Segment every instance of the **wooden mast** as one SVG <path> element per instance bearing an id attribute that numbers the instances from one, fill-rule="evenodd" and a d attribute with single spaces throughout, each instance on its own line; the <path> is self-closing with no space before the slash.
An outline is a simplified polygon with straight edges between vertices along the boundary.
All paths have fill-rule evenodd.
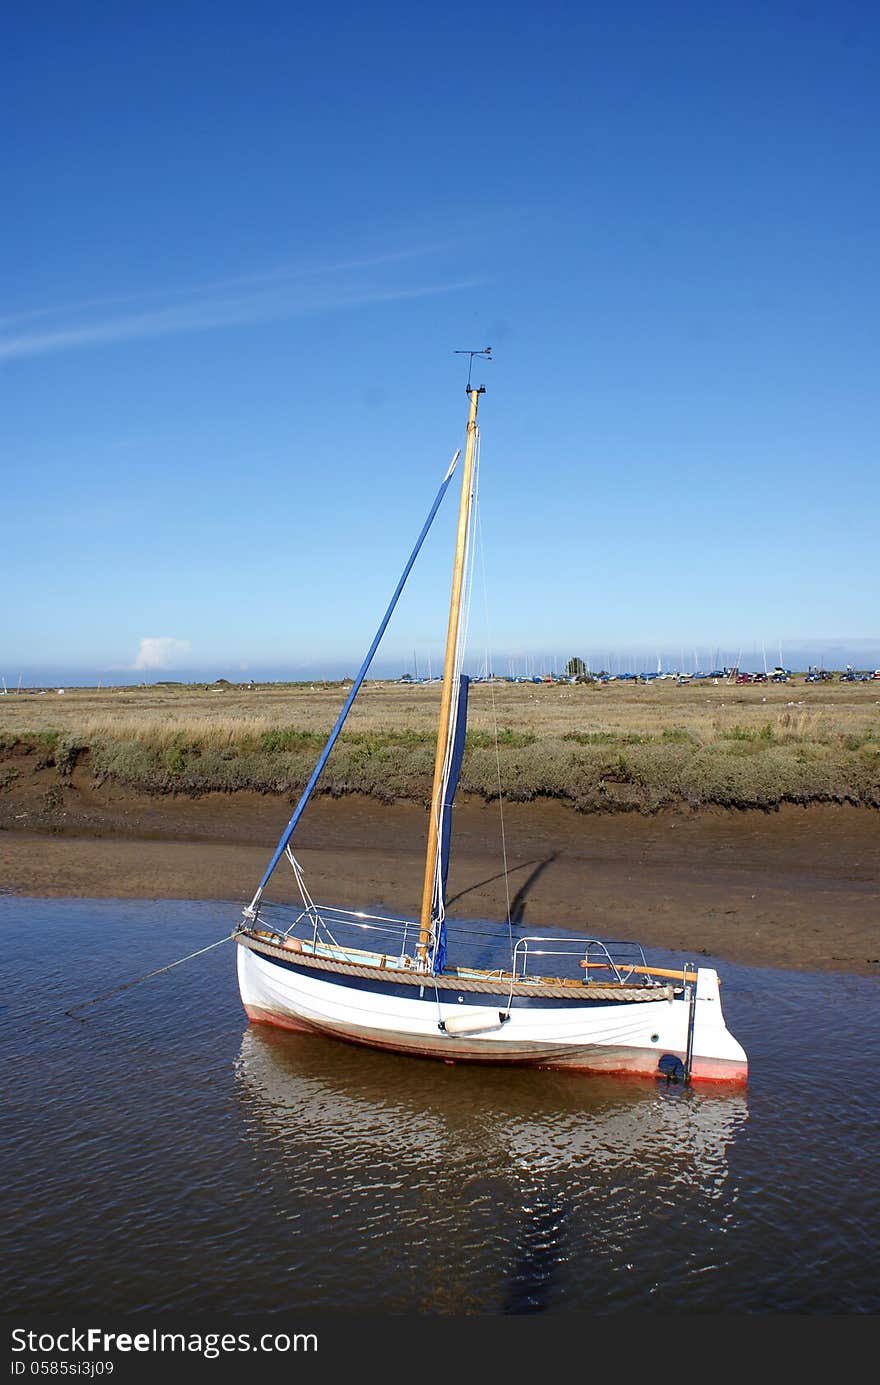
<path id="1" fill-rule="evenodd" d="M 431 935 L 433 890 L 439 844 L 439 832 L 442 813 L 443 777 L 453 700 L 458 694 L 458 688 L 454 687 L 455 659 L 459 631 L 467 538 L 470 516 L 479 395 L 485 392 L 485 387 L 473 388 L 468 385 L 470 403 L 453 573 L 433 784 L 429 820 L 427 848 L 417 956 L 425 962 Z"/>

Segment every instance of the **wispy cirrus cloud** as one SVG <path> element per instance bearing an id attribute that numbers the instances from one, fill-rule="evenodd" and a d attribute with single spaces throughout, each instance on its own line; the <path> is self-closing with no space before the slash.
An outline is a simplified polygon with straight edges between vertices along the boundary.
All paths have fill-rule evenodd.
<path id="1" fill-rule="evenodd" d="M 418 283 L 376 282 L 370 271 L 384 271 L 403 262 L 448 247 L 430 246 L 355 259 L 307 266 L 287 266 L 151 295 L 135 295 L 93 299 L 37 309 L 0 319 L 0 361 L 41 354 L 245 324 L 447 293 L 476 286 L 476 279 L 450 278 Z M 95 317 L 95 309 L 143 304 L 139 310 Z"/>

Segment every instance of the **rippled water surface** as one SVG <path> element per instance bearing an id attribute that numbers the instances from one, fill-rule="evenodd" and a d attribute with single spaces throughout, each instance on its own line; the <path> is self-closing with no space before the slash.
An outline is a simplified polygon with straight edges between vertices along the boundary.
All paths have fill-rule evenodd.
<path id="1" fill-rule="evenodd" d="M 744 1094 L 575 1075 L 457 1067 L 387 1055 L 248 1024 L 239 1003 L 232 943 L 69 1016 L 65 1010 L 224 936 L 237 920 L 236 907 L 190 902 L 38 901 L 0 898 L 6 968 L 3 1037 L 6 1091 L 1 1136 L 7 1184 L 15 1188 L 3 1230 L 4 1262 L 14 1268 L 6 1308 L 27 1313 L 182 1310 L 273 1314 L 298 1309 L 460 1314 L 664 1312 L 877 1313 L 880 1303 L 875 1259 L 880 1232 L 876 1179 L 880 1153 L 878 989 L 874 980 L 768 972 L 722 964 L 724 1015 L 750 1056 L 751 1082 Z"/>

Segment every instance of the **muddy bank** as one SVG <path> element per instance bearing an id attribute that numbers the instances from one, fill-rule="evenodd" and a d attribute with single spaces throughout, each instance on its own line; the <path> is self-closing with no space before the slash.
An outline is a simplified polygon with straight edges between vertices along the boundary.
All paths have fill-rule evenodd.
<path id="1" fill-rule="evenodd" d="M 503 810 L 509 879 L 504 881 L 498 806 L 463 801 L 456 808 L 449 911 L 452 916 L 504 918 L 508 907 L 521 925 L 570 927 L 608 937 L 641 939 L 646 945 L 772 967 L 880 975 L 880 813 L 849 806 L 786 807 L 774 813 L 704 810 L 694 813 L 584 815 L 552 803 L 510 804 Z M 292 808 L 283 797 L 248 793 L 151 798 L 108 787 L 94 789 L 85 779 L 66 788 L 62 800 L 38 788 L 28 796 L 4 794 L 0 803 L 0 887 L 27 895 L 214 899 L 242 904 L 250 898 Z M 421 895 L 425 813 L 411 804 L 380 806 L 370 799 L 316 799 L 297 831 L 297 851 L 316 899 L 416 913 Z M 273 897 L 292 897 L 289 869 L 280 866 L 273 883 Z"/>

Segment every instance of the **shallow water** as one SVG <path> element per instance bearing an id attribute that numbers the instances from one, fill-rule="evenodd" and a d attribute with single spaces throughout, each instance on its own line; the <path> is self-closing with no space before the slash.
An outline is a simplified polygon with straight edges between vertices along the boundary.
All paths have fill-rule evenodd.
<path id="1" fill-rule="evenodd" d="M 34 900 L 0 897 L 6 971 L 3 1042 L 7 1086 L 0 1144 L 14 1197 L 2 1231 L 4 1262 L 14 1268 L 5 1311 L 69 1313 L 177 1311 L 276 1314 L 298 1310 L 474 1315 L 655 1312 L 869 1314 L 880 1308 L 875 1249 L 880 1239 L 877 982 L 853 977 L 772 972 L 720 964 L 726 1022 L 750 1055 L 750 1085 L 742 1093 L 580 1075 L 456 1067 L 387 1055 L 248 1024 L 239 1002 L 231 943 L 68 1016 L 64 1011 L 220 938 L 237 922 L 237 907 L 198 902 Z"/>

